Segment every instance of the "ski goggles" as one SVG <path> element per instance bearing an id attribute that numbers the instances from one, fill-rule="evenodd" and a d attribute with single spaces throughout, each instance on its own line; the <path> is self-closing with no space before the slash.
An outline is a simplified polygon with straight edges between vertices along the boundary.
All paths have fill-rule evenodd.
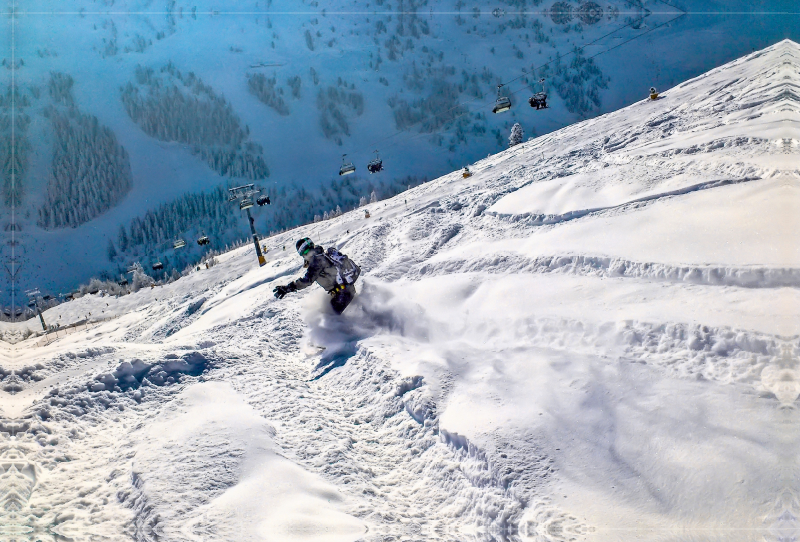
<path id="1" fill-rule="evenodd" d="M 298 249 L 298 253 L 302 256 L 305 256 L 314 246 L 313 242 L 309 239 L 305 239 Z"/>

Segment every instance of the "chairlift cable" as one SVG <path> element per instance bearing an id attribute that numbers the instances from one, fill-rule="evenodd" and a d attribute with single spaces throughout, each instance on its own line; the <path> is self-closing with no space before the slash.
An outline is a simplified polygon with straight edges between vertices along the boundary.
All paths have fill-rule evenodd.
<path id="1" fill-rule="evenodd" d="M 687 14 L 683 13 L 661 24 L 653 27 L 640 34 L 586 58 L 588 60 L 609 52 L 653 31 L 674 21 L 682 17 Z M 416 138 L 433 135 L 434 132 L 428 133 L 415 132 L 408 137 L 383 147 L 390 148 L 402 142 L 410 141 Z M 459 107 L 474 103 L 485 97 L 487 93 L 484 93 L 481 97 L 459 104 L 448 110 L 445 113 Z M 453 118 L 450 123 L 468 114 L 474 113 L 470 110 L 467 110 Z M 527 84 L 525 86 L 508 92 L 513 95 L 529 88 Z M 448 129 L 435 132 L 436 134 L 446 134 L 451 132 L 453 128 Z M 488 101 L 484 100 L 480 105 L 487 106 L 494 101 L 493 99 Z M 398 132 L 386 138 L 387 140 L 402 132 Z M 555 61 L 553 60 L 539 67 L 543 67 Z"/>
<path id="2" fill-rule="evenodd" d="M 683 13 L 659 25 L 653 27 L 631 38 L 593 55 L 586 57 L 586 61 L 611 51 L 645 35 L 665 25 L 686 15 L 686 13 Z M 528 88 L 526 84 L 526 86 L 511 92 L 512 95 Z M 544 65 L 540 67 L 546 66 Z"/>
<path id="3" fill-rule="evenodd" d="M 578 52 L 596 43 L 601 40 L 618 32 L 643 20 L 646 17 L 640 17 L 633 20 L 627 24 L 616 29 L 586 44 L 563 55 L 557 55 L 555 59 L 549 61 L 534 69 L 534 72 L 547 66 L 555 62 Z M 502 85 L 506 86 L 528 75 L 526 72 L 521 75 L 502 84 Z"/>
<path id="4" fill-rule="evenodd" d="M 589 46 L 643 20 L 646 17 L 642 16 L 586 44 L 563 55 L 559 55 L 554 59 L 547 62 L 537 67 L 533 68 L 533 73 L 557 61 L 577 53 Z M 409 125 L 405 129 L 396 131 L 392 134 L 374 142 L 369 146 L 386 148 L 387 146 L 381 144 L 403 133 L 409 132 L 409 129 L 425 122 L 428 119 L 423 119 Z M 483 93 L 482 95 L 466 102 L 461 102 L 438 114 L 443 115 L 462 107 L 466 107 L 479 101 L 484 99 L 487 93 Z M 685 12 L 680 15 L 662 24 L 648 30 L 607 50 L 587 58 L 591 58 L 627 43 L 684 15 Z M 501 86 L 507 86 L 516 81 L 528 75 L 527 72 L 505 83 L 501 83 Z M 454 121 L 471 112 L 467 110 L 453 118 L 450 122 Z M 415 132 L 408 140 L 410 140 L 420 134 Z M 523 89 L 511 92 L 512 96 Z M 389 147 L 395 146 L 398 143 L 392 143 Z"/>

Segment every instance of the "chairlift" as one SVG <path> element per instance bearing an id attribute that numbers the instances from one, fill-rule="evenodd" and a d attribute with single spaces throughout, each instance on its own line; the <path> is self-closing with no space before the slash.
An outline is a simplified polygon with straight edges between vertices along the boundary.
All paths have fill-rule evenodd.
<path id="1" fill-rule="evenodd" d="M 506 96 L 500 96 L 501 89 L 503 85 L 499 84 L 497 87 L 497 97 L 496 102 L 492 111 L 496 114 L 501 113 L 507 111 L 511 109 L 511 103 L 510 99 Z"/>
<path id="2" fill-rule="evenodd" d="M 649 90 L 649 96 L 650 100 L 654 100 L 658 99 L 659 94 L 656 88 L 652 86 Z"/>
<path id="3" fill-rule="evenodd" d="M 173 241 L 173 248 L 176 250 L 185 247 L 186 243 L 184 239 L 179 238 Z"/>
<path id="4" fill-rule="evenodd" d="M 197 239 L 197 244 L 201 246 L 207 245 L 211 242 L 210 241 L 209 237 L 206 235 L 202 235 L 201 237 Z"/>
<path id="5" fill-rule="evenodd" d="M 539 81 L 542 85 L 542 91 L 536 93 L 532 96 L 528 100 L 531 107 L 538 110 L 548 108 L 547 101 L 547 95 L 544 89 L 544 83 L 545 79 L 542 79 Z"/>
<path id="6" fill-rule="evenodd" d="M 367 168 L 370 174 L 379 172 L 383 170 L 382 160 L 380 158 L 377 150 L 375 150 L 376 158 L 368 163 Z"/>
<path id="7" fill-rule="evenodd" d="M 342 155 L 343 162 L 339 172 L 340 176 L 351 174 L 355 172 L 356 168 L 352 162 L 345 162 L 346 153 Z"/>
<path id="8" fill-rule="evenodd" d="M 163 265 L 160 261 L 158 261 L 153 264 L 152 265 L 152 269 L 153 271 L 157 271 L 162 270 L 164 266 Z"/>
<path id="9" fill-rule="evenodd" d="M 239 208 L 240 206 L 240 210 L 245 210 L 253 207 L 254 205 L 253 200 L 249 197 L 243 197 L 240 201 Z"/>
<path id="10" fill-rule="evenodd" d="M 270 198 L 267 196 L 260 196 L 256 201 L 256 202 L 259 206 L 263 206 L 271 203 Z"/>

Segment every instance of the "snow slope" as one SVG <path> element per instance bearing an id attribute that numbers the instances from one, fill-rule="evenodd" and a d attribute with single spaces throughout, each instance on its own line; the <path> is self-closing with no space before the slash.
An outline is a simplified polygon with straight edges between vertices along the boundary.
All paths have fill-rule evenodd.
<path id="1" fill-rule="evenodd" d="M 359 210 L 267 239 L 269 265 L 258 269 L 251 246 L 224 254 L 217 265 L 191 273 L 171 284 L 118 298 L 87 296 L 46 311 L 44 318 L 62 326 L 88 319 L 89 327 L 58 337 L 22 337 L 38 323 L 3 324 L 0 346 L 2 430 L 0 483 L 4 532 L 35 533 L 39 539 L 171 540 L 788 540 L 796 538 L 800 501 L 797 473 L 800 321 L 797 203 L 800 126 L 800 45 L 786 40 L 667 90 L 658 101 L 645 101 L 536 139 L 476 163 L 465 180 L 459 170 L 369 208 L 369 219 Z M 331 314 L 326 294 L 315 287 L 279 301 L 270 292 L 302 272 L 293 241 L 303 236 L 340 248 L 363 267 L 357 298 L 341 318 Z"/>
<path id="2" fill-rule="evenodd" d="M 53 295 L 66 293 L 104 271 L 115 277 L 138 258 L 146 267 L 153 257 L 182 270 L 189 257 L 171 252 L 171 236 L 210 234 L 214 250 L 248 233 L 245 219 L 211 232 L 212 220 L 174 228 L 163 216 L 158 225 L 166 230 L 159 240 L 125 249 L 118 236 L 120 225 L 130 229 L 131 221 L 182 196 L 228 183 L 241 185 L 245 179 L 220 176 L 183 144 L 149 137 L 126 113 L 119 89 L 135 79 L 137 65 L 157 70 L 172 62 L 183 74 L 193 72 L 225 99 L 248 132 L 250 142 L 262 146 L 271 175 L 262 181 L 276 203 L 256 216 L 262 234 L 353 203 L 376 187 L 380 196 L 444 173 L 506 146 L 510 126 L 519 121 L 528 137 L 546 133 L 588 117 L 626 105 L 644 95 L 651 84 L 663 88 L 795 32 L 797 16 L 782 1 L 704 0 L 681 1 L 637 0 L 527 2 L 516 0 L 469 5 L 456 0 L 435 0 L 304 2 L 277 0 L 237 2 L 231 7 L 208 1 L 97 0 L 72 2 L 38 0 L 6 3 L 15 12 L 2 35 L 4 67 L 0 79 L 4 94 L 16 82 L 19 112 L 30 117 L 30 127 L 17 133 L 18 155 L 25 154 L 27 165 L 16 180 L 23 190 L 13 220 L 18 227 L 3 238 L 5 252 L 13 236 L 22 270 L 14 279 L 17 297 L 34 287 Z M 111 130 L 130 157 L 132 189 L 114 208 L 75 228 L 44 231 L 36 224 L 52 170 L 54 132 L 45 112 L 52 103 L 47 91 L 51 71 L 74 78 L 72 92 L 77 108 Z M 364 97 L 362 113 L 338 104 L 346 127 L 327 138 L 321 125 L 334 123 L 320 95 L 344 89 Z M 280 113 L 248 92 L 248 75 L 272 77 L 286 108 Z M 342 152 L 357 163 L 359 184 L 355 194 L 325 192 L 336 180 Z M 504 115 L 489 115 L 497 83 L 512 81 L 516 107 Z M 536 113 L 524 104 L 532 83 L 546 76 L 551 108 Z M 380 150 L 387 169 L 377 177 L 362 174 L 375 148 Z M 433 112 L 443 112 L 434 129 L 420 131 L 419 114 L 431 123 Z M 594 5 L 602 9 L 602 18 L 580 16 L 579 7 Z M 305 205 L 293 205 L 301 187 L 314 201 Z M 8 207 L 0 207 L 4 233 L 12 219 Z M 553 7 L 568 5 L 571 17 L 557 18 Z M 7 287 L 0 292 L 3 305 L 9 305 L 11 294 Z M 109 262 L 109 242 L 115 243 L 116 259 Z M 583 47 L 580 61 L 570 56 L 576 47 Z M 295 94 L 289 80 L 302 80 Z"/>

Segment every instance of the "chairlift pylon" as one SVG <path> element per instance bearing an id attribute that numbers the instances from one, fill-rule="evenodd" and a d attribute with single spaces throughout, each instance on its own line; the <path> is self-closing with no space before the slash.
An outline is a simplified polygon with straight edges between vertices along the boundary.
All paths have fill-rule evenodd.
<path id="1" fill-rule="evenodd" d="M 346 154 L 342 154 L 342 166 L 340 167 L 339 174 L 341 176 L 351 174 L 355 172 L 356 168 L 352 162 L 345 162 Z"/>
<path id="2" fill-rule="evenodd" d="M 375 150 L 376 158 L 368 163 L 367 168 L 370 174 L 379 172 L 383 170 L 382 159 L 381 161 L 378 151 L 379 150 Z"/>
<path id="3" fill-rule="evenodd" d="M 536 93 L 531 96 L 528 101 L 531 107 L 538 110 L 548 108 L 547 101 L 547 95 L 544 88 L 544 83 L 545 79 L 540 79 L 539 83 L 542 85 L 542 91 Z"/>
<path id="4" fill-rule="evenodd" d="M 497 87 L 497 98 L 494 106 L 492 111 L 496 114 L 504 112 L 510 110 L 512 105 L 510 99 L 506 96 L 500 96 L 501 89 L 504 85 L 500 83 Z"/>

